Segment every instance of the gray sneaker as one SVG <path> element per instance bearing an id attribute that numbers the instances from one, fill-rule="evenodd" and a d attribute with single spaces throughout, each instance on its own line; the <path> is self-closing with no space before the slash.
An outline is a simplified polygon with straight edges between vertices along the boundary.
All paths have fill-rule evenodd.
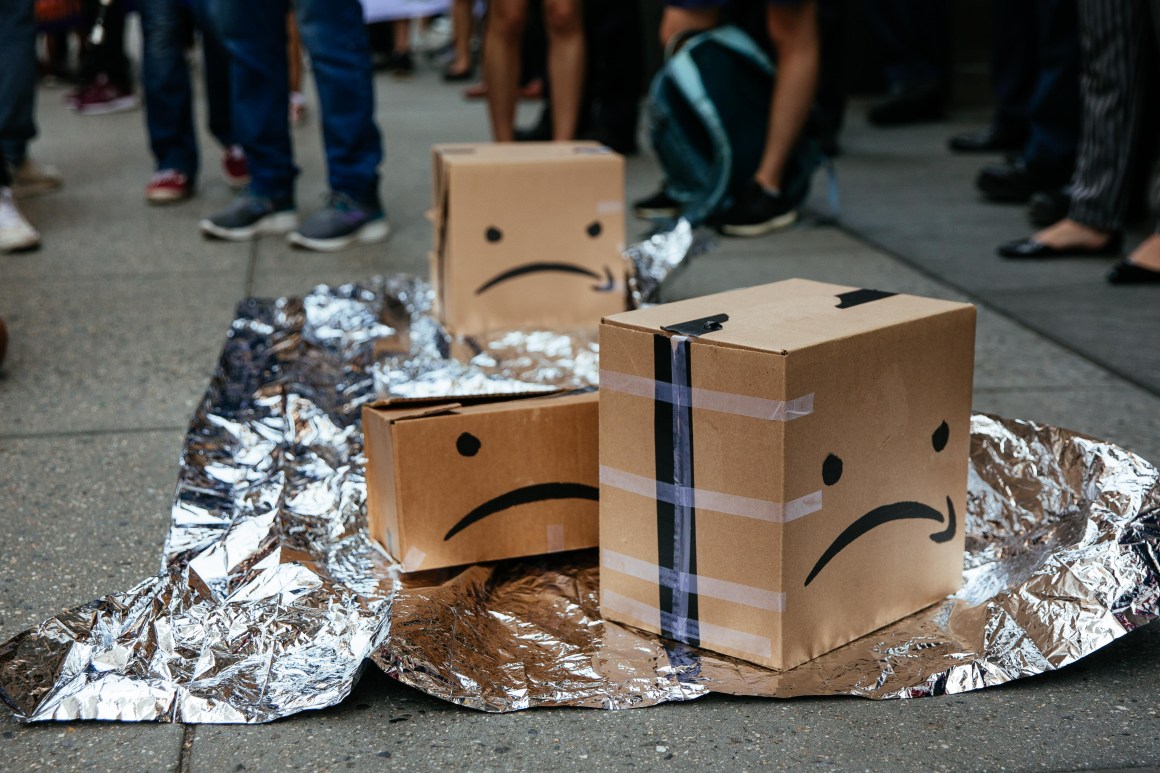
<path id="1" fill-rule="evenodd" d="M 285 203 L 278 203 L 266 197 L 256 196 L 250 193 L 244 193 L 236 198 L 229 206 L 215 214 L 200 221 L 199 226 L 205 236 L 232 241 L 249 241 L 263 235 L 283 234 L 293 229 L 297 223 L 297 216 L 292 205 Z"/>
<path id="2" fill-rule="evenodd" d="M 356 243 L 367 244 L 384 240 L 390 231 L 385 211 L 378 207 L 370 207 L 360 204 L 345 194 L 332 191 L 327 197 L 325 206 L 305 219 L 288 237 L 290 244 L 303 248 L 318 251 L 331 252 L 344 249 Z"/>

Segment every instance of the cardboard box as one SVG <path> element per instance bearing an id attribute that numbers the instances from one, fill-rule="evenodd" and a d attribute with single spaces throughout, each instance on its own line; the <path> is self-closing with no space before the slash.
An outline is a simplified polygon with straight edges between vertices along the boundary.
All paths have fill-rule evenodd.
<path id="1" fill-rule="evenodd" d="M 962 572 L 975 314 L 970 305 L 799 280 L 792 280 L 614 315 L 601 326 L 600 496 L 601 608 L 605 617 L 776 669 L 791 668 L 942 599 L 959 588 Z"/>
<path id="2" fill-rule="evenodd" d="M 435 246 L 430 258 L 440 320 L 457 335 L 477 335 L 495 330 L 596 328 L 602 316 L 627 309 L 627 263 L 624 258 L 624 158 L 594 142 L 437 145 L 433 147 L 433 177 Z"/>
<path id="3" fill-rule="evenodd" d="M 590 547 L 597 545 L 598 521 L 597 394 L 591 392 L 463 404 L 456 403 L 406 402 L 363 409 L 367 464 L 368 519 L 370 532 L 408 572 Z"/>

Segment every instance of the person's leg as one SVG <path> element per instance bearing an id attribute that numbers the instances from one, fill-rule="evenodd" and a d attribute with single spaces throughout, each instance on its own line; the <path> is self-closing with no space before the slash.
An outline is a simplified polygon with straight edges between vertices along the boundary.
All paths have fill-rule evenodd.
<path id="1" fill-rule="evenodd" d="M 991 0 L 991 26 L 992 38 L 991 61 L 991 82 L 996 104 L 992 120 L 992 129 L 996 134 L 1022 142 L 1028 133 L 1028 103 L 1035 88 L 1040 65 L 1039 45 L 1043 37 L 1036 17 L 1037 5 L 1043 5 L 1038 0 L 1034 3 L 1005 0 Z M 1075 0 L 1062 0 L 1074 9 Z"/>
<path id="2" fill-rule="evenodd" d="M 487 96 L 493 139 L 498 142 L 509 142 L 514 140 L 514 125 L 519 73 L 520 48 L 527 15 L 527 0 L 493 0 L 489 5 L 484 53 L 485 80 L 488 87 Z"/>
<path id="3" fill-rule="evenodd" d="M 1038 75 L 1027 106 L 1029 137 L 1023 151 L 1023 158 L 1029 168 L 1070 177 L 1079 140 L 1081 107 L 1079 88 L 1080 50 L 1078 21 L 1075 0 L 1037 0 L 1035 9 L 1039 40 Z"/>
<path id="4" fill-rule="evenodd" d="M 548 38 L 548 70 L 551 87 L 550 95 L 553 119 L 553 140 L 572 140 L 576 133 L 584 83 L 586 49 L 583 31 L 582 0 L 544 0 L 545 22 Z"/>
<path id="5" fill-rule="evenodd" d="M 1081 137 L 1071 188 L 1072 199 L 1068 219 L 1102 234 L 1111 234 L 1122 230 L 1127 211 L 1132 154 L 1130 150 L 1135 144 L 1142 96 L 1140 64 L 1142 20 L 1137 4 L 1105 0 L 1079 3 L 1083 67 L 1080 84 L 1083 106 Z"/>
<path id="6" fill-rule="evenodd" d="M 667 47 L 676 36 L 696 31 L 705 30 L 716 26 L 721 23 L 722 4 L 709 2 L 705 3 L 690 2 L 684 3 L 668 3 L 664 9 L 658 34 L 662 47 Z"/>
<path id="7" fill-rule="evenodd" d="M 471 42 L 474 24 L 473 0 L 454 0 L 452 10 L 452 19 L 454 34 L 454 57 L 444 75 L 451 80 L 456 80 L 469 77 L 472 69 Z"/>
<path id="8" fill-rule="evenodd" d="M 771 102 L 769 121 L 764 153 L 753 178 L 766 189 L 772 191 L 780 188 L 786 162 L 803 129 L 812 105 L 818 79 L 819 57 L 818 31 L 815 0 L 789 4 L 769 4 L 767 11 L 769 33 L 777 51 L 777 76 Z"/>
<path id="9" fill-rule="evenodd" d="M 300 33 L 311 60 L 318 93 L 330 188 L 368 206 L 379 207 L 378 168 L 383 158 L 382 140 L 374 119 L 374 98 L 371 54 L 363 25 L 363 10 L 358 0 L 297 0 L 297 11 Z"/>
<path id="10" fill-rule="evenodd" d="M 245 151 L 249 163 L 251 176 L 250 190 L 255 196 L 271 199 L 279 210 L 293 209 L 294 180 L 297 175 L 286 111 L 289 84 L 285 19 L 289 2 L 238 3 L 233 0 L 213 0 L 210 8 L 231 58 L 230 76 L 233 108 L 232 117 L 234 135 Z"/>
<path id="11" fill-rule="evenodd" d="M 1080 84 L 1083 109 L 1081 138 L 1070 188 L 1071 200 L 1067 218 L 1041 230 L 1028 239 L 1001 245 L 998 254 L 1012 258 L 1033 258 L 1080 254 L 1108 254 L 1118 251 L 1119 237 L 1126 215 L 1132 154 L 1126 150 L 1134 145 L 1142 94 L 1140 64 L 1142 21 L 1139 5 L 1118 0 L 1089 0 L 1079 4 L 1082 55 Z"/>
<path id="12" fill-rule="evenodd" d="M 404 18 L 392 21 L 392 31 L 393 39 L 391 56 L 389 62 L 389 68 L 395 76 L 406 77 L 414 74 L 414 62 L 411 50 L 411 39 L 412 19 Z"/>
<path id="13" fill-rule="evenodd" d="M 185 46 L 185 18 L 180 0 L 138 0 L 137 5 L 141 20 L 142 42 L 141 76 L 144 96 L 146 125 L 156 170 L 175 170 L 185 175 L 192 185 L 198 170 L 198 154 L 193 117 L 193 97 Z"/>
<path id="14" fill-rule="evenodd" d="M 232 118 L 230 57 L 223 40 L 220 29 L 213 15 L 208 12 L 207 0 L 193 0 L 194 19 L 200 32 L 208 125 L 210 132 L 222 147 L 227 149 L 237 144 Z"/>
<path id="15" fill-rule="evenodd" d="M 36 32 L 33 0 L 0 0 L 0 149 L 5 153 L 8 166 L 17 167 L 26 159 L 28 142 L 37 134 L 34 116 L 37 77 Z"/>

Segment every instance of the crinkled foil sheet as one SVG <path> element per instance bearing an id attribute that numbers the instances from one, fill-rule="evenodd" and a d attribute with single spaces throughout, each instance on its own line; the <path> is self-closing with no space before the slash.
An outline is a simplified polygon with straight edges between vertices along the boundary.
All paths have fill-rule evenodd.
<path id="1" fill-rule="evenodd" d="M 320 287 L 302 299 L 250 300 L 239 306 L 216 373 L 189 430 L 160 574 L 130 589 L 60 615 L 0 645 L 0 693 L 23 720 L 117 719 L 198 722 L 262 722 L 343 701 L 368 658 L 399 680 L 445 700 L 491 712 L 540 706 L 639 707 L 717 692 L 759 696 L 856 695 L 874 698 L 913 697 L 978 689 L 1065 666 L 1155 618 L 1160 607 L 1160 496 L 1156 468 L 1114 445 L 1029 422 L 974 416 L 963 591 L 946 601 L 791 671 L 773 672 L 600 620 L 595 551 L 406 576 L 366 536 L 360 406 L 379 397 L 513 393 L 592 385 L 597 375 L 595 342 L 578 336 L 509 333 L 485 342 L 455 341 L 431 318 L 431 289 L 419 279 L 392 277 L 338 288 Z"/>

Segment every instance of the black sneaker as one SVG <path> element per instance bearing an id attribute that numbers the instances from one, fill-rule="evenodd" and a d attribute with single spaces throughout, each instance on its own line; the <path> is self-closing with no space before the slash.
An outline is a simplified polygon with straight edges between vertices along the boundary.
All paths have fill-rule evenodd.
<path id="1" fill-rule="evenodd" d="M 408 77 L 413 75 L 415 71 L 415 67 L 412 55 L 409 51 L 405 52 L 396 52 L 391 54 L 388 58 L 387 63 L 387 67 L 395 77 Z"/>
<path id="2" fill-rule="evenodd" d="M 781 194 L 771 194 L 756 182 L 751 182 L 749 186 L 738 195 L 732 207 L 721 216 L 718 227 L 721 233 L 731 236 L 754 237 L 785 228 L 793 224 L 798 216 L 797 210 Z"/>
<path id="3" fill-rule="evenodd" d="M 390 231 L 385 212 L 379 206 L 368 206 L 360 204 L 345 194 L 331 191 L 324 207 L 306 218 L 288 237 L 289 242 L 296 246 L 316 251 L 331 252 L 340 250 L 357 243 L 366 244 L 384 240 Z"/>
<path id="4" fill-rule="evenodd" d="M 283 234 L 293 229 L 298 221 L 292 204 L 288 202 L 276 202 L 269 198 L 255 195 L 247 192 L 237 197 L 229 206 L 213 215 L 200 221 L 199 226 L 205 236 L 232 241 L 248 241 L 263 235 Z"/>
<path id="5" fill-rule="evenodd" d="M 640 219 L 652 220 L 678 217 L 683 209 L 681 203 L 669 195 L 663 187 L 655 193 L 645 198 L 633 202 L 633 213 Z"/>

